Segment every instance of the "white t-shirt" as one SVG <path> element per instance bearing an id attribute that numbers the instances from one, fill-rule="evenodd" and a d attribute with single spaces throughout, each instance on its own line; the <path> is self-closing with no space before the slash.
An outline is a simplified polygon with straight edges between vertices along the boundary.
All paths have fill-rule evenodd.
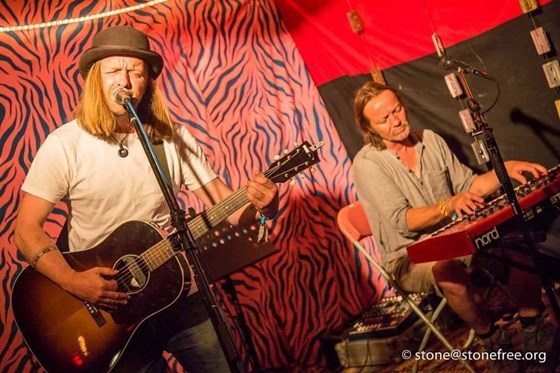
<path id="1" fill-rule="evenodd" d="M 118 155 L 119 146 L 99 139 L 82 130 L 75 120 L 60 127 L 51 133 L 40 148 L 31 166 L 22 188 L 26 192 L 54 203 L 60 200 L 67 202 L 69 207 L 69 244 L 71 252 L 92 248 L 98 244 L 124 222 L 132 220 L 140 220 L 152 222 L 168 231 L 172 230 L 169 214 L 169 210 L 139 139 L 135 133 L 115 135 L 129 151 L 128 157 L 123 158 Z M 171 142 L 165 142 L 164 146 L 172 184 L 175 194 L 184 183 L 191 191 L 199 188 L 217 177 L 207 161 L 198 143 L 185 127 L 179 125 Z"/>

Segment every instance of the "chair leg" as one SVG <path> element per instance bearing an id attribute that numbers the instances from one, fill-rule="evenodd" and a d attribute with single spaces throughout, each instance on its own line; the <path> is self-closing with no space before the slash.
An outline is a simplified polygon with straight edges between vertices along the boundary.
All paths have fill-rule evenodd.
<path id="1" fill-rule="evenodd" d="M 475 337 L 475 333 L 474 329 L 471 328 L 469 331 L 469 335 L 468 335 L 467 339 L 461 348 L 463 350 L 470 348 L 473 342 Z"/>
<path id="2" fill-rule="evenodd" d="M 427 317 L 423 312 L 406 293 L 402 289 L 391 276 L 367 251 L 359 242 L 355 241 L 354 246 L 361 251 L 368 260 L 385 278 L 388 282 L 403 298 L 417 315 L 426 325 L 449 351 L 453 351 L 454 348 L 438 329 Z M 475 373 L 471 366 L 463 359 L 458 360 L 467 368 L 470 373 Z"/>
<path id="3" fill-rule="evenodd" d="M 449 351 L 454 351 L 455 349 L 434 324 L 427 317 L 413 301 L 407 296 L 403 297 L 409 304 L 412 310 L 423 320 L 426 325 Z M 467 369 L 470 373 L 475 373 L 472 367 L 463 359 L 458 359 Z M 417 360 L 413 366 L 413 372 L 415 372 L 418 367 Z M 398 287 L 398 291 L 402 294 L 402 290 Z"/>
<path id="4" fill-rule="evenodd" d="M 438 305 L 432 314 L 431 318 L 431 322 L 434 323 L 443 309 L 447 304 L 446 298 L 443 298 Z M 475 336 L 475 331 L 471 328 L 468 335 L 466 340 L 460 350 L 465 350 L 469 348 L 472 344 L 474 340 Z M 424 351 L 431 335 L 431 329 L 427 328 L 425 332 L 419 348 L 418 350 L 419 352 Z M 414 364 L 412 369 L 413 373 L 417 373 L 419 365 L 419 360 L 416 360 Z"/>
<path id="5" fill-rule="evenodd" d="M 438 305 L 434 311 L 431 317 L 431 322 L 434 323 L 443 309 L 447 303 L 447 302 L 446 298 L 443 298 Z M 424 350 L 431 335 L 431 329 L 427 328 L 422 341 L 419 348 L 419 352 Z"/>
<path id="6" fill-rule="evenodd" d="M 431 322 L 434 323 L 443 309 L 447 303 L 447 302 L 446 298 L 443 298 L 439 303 L 435 310 L 434 311 L 431 316 Z M 417 352 L 421 352 L 425 349 L 431 335 L 431 329 L 427 327 L 420 345 Z M 419 365 L 420 360 L 416 360 L 414 363 L 412 371 L 415 373 L 417 372 Z"/>

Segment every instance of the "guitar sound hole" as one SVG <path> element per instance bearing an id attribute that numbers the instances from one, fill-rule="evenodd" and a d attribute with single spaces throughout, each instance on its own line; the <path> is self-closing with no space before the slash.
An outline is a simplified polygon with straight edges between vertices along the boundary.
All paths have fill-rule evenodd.
<path id="1" fill-rule="evenodd" d="M 141 257 L 134 255 L 127 255 L 120 258 L 115 264 L 114 268 L 120 271 L 119 273 L 115 278 L 119 286 L 119 290 L 129 293 L 134 293 L 143 289 L 147 284 L 149 277 L 149 270 L 147 265 Z"/>

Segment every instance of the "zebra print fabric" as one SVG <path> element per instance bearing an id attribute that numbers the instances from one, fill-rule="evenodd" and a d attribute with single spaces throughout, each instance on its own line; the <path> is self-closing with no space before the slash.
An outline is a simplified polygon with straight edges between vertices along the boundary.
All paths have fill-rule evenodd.
<path id="1" fill-rule="evenodd" d="M 224 297 L 224 307 L 230 316 L 237 344 L 248 361 L 247 342 L 254 346 L 252 369 L 267 369 L 295 366 L 322 367 L 326 363 L 319 344 L 322 333 L 336 328 L 380 296 L 384 284 L 363 258 L 347 244 L 336 226 L 336 211 L 356 197 L 350 177 L 350 161 L 291 37 L 287 32 L 272 0 L 223 0 L 183 1 L 175 0 L 113 16 L 48 27 L 0 33 L 0 70 L 2 74 L 0 93 L 0 142 L 2 148 L 0 162 L 0 220 L 1 256 L 0 275 L 3 296 L 0 301 L 0 372 L 36 371 L 33 361 L 14 322 L 10 307 L 10 297 L 14 279 L 26 264 L 18 254 L 13 238 L 14 224 L 20 199 L 20 187 L 33 157 L 45 137 L 59 125 L 70 120 L 83 83 L 77 68 L 77 61 L 95 33 L 110 25 L 130 25 L 149 33 L 154 48 L 164 56 L 165 68 L 158 82 L 170 105 L 174 120 L 186 126 L 200 142 L 211 163 L 227 183 L 237 190 L 257 170 L 265 170 L 277 154 L 292 148 L 295 143 L 325 141 L 315 173 L 280 186 L 280 214 L 272 224 L 271 241 L 279 249 L 278 253 L 231 276 L 240 308 L 235 308 L 229 296 Z M 130 1 L 104 2 L 90 0 L 77 2 L 2 2 L 0 6 L 1 24 L 13 26 L 79 18 L 116 10 L 136 4 Z M 63 206 L 58 206 L 49 218 L 46 229 L 53 236 L 57 236 L 67 214 Z M 204 208 L 187 191 L 181 194 L 181 204 L 200 210 Z M 239 329 L 237 309 L 241 311 L 247 325 L 245 334 Z M 180 371 L 173 358 L 169 356 L 169 364 Z"/>

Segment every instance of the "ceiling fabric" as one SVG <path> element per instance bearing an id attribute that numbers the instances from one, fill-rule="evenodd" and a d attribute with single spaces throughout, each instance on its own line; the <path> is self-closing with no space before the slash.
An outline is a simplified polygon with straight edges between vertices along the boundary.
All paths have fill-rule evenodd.
<path id="1" fill-rule="evenodd" d="M 368 72 L 375 67 L 384 69 L 434 53 L 435 49 L 432 39 L 432 34 L 437 32 L 445 49 L 446 48 L 485 32 L 505 22 L 523 14 L 518 0 L 501 0 L 497 1 L 477 0 L 462 2 L 443 0 L 405 0 L 392 2 L 375 0 L 329 0 L 321 2 L 310 0 L 276 0 L 277 4 L 286 26 L 293 38 L 316 84 L 320 85 L 343 75 L 354 75 Z M 358 14 L 363 24 L 363 32 L 359 34 L 353 33 L 346 14 L 352 10 Z M 540 6 L 547 4 L 551 0 L 542 0 Z"/>

